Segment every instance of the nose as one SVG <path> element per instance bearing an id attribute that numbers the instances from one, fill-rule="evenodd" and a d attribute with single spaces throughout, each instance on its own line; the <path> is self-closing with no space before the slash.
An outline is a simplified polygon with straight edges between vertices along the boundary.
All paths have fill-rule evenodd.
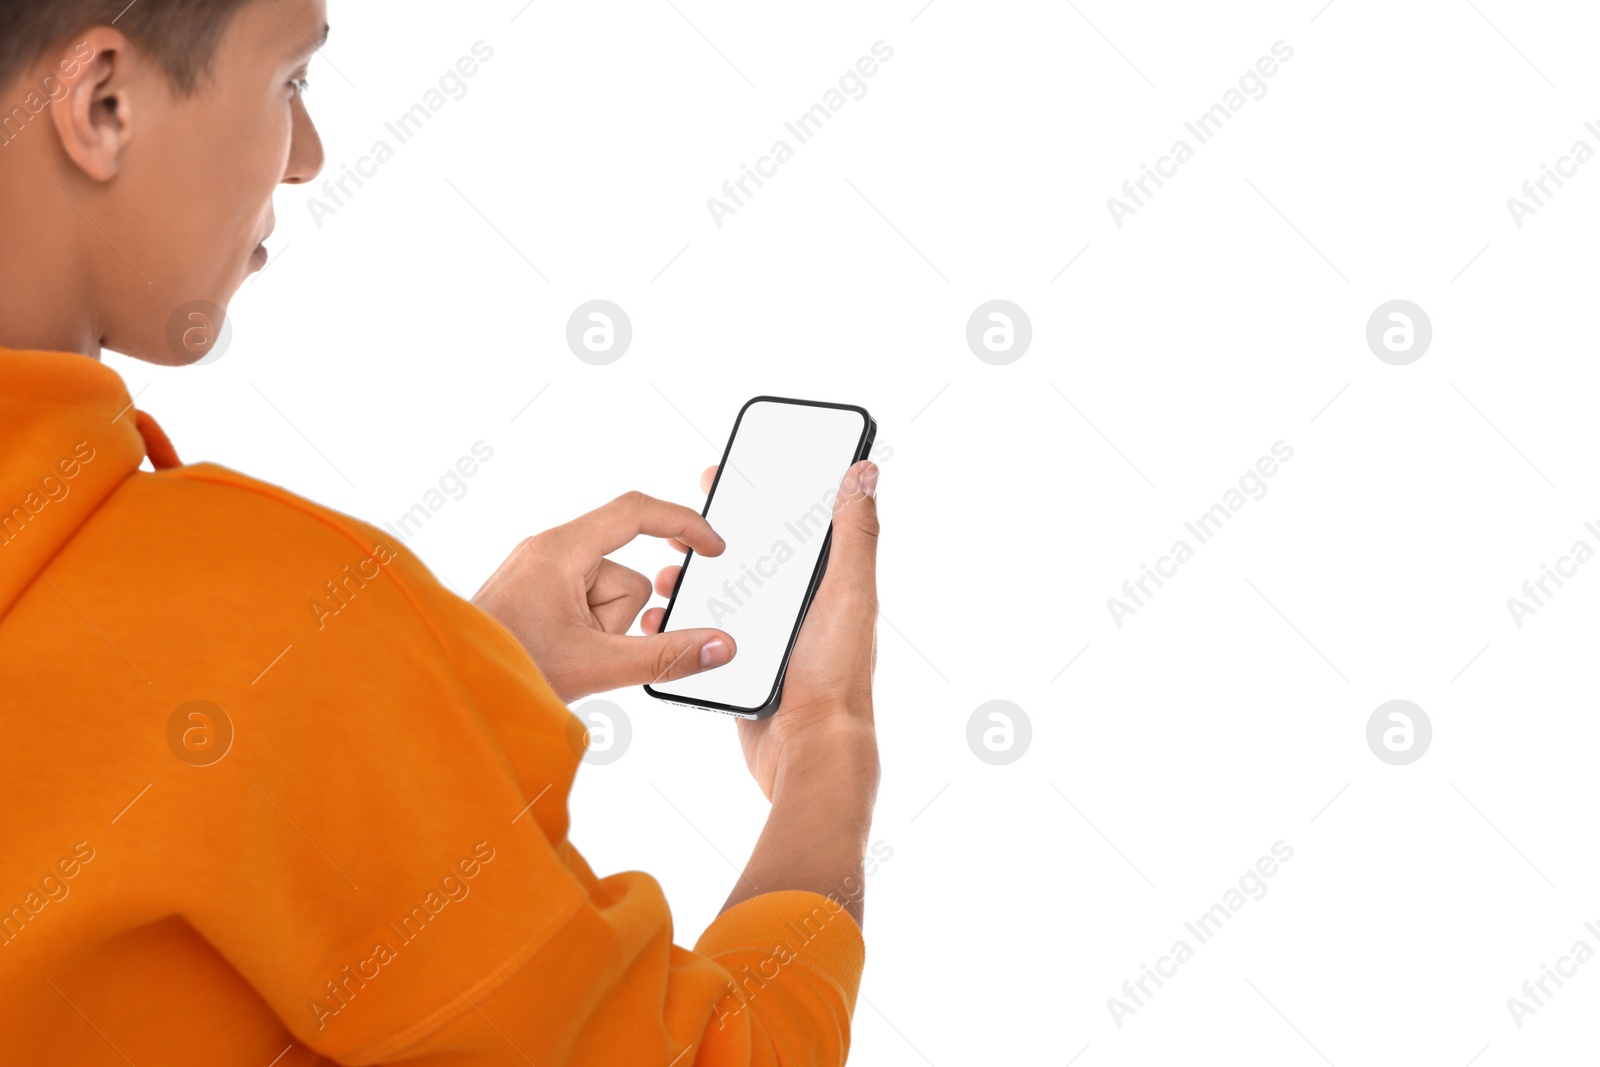
<path id="1" fill-rule="evenodd" d="M 322 171 L 325 161 L 325 152 L 320 136 L 303 102 L 296 99 L 293 110 L 293 126 L 290 153 L 283 180 L 284 184 L 302 184 L 311 182 Z"/>

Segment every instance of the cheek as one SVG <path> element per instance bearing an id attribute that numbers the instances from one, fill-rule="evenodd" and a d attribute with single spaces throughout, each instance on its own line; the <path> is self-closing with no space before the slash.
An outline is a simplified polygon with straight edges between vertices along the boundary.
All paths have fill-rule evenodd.
<path id="1" fill-rule="evenodd" d="M 171 220 L 171 233 L 183 236 L 183 262 L 174 265 L 180 274 L 189 275 L 189 286 L 206 295 L 237 281 L 270 216 L 273 193 L 282 178 L 287 163 L 292 127 L 290 108 L 287 99 L 275 99 L 243 108 L 231 108 L 226 116 L 212 116 L 214 136 L 188 139 L 192 143 L 181 150 L 187 165 L 187 180 L 178 177 L 183 171 L 169 172 L 169 178 L 178 178 L 181 185 L 180 217 Z"/>
<path id="2" fill-rule="evenodd" d="M 160 143 L 149 148 L 162 157 L 151 170 L 156 179 L 170 184 L 161 200 L 168 201 L 184 216 L 178 229 L 211 245 L 235 243 L 247 238 L 253 221 L 264 217 L 271 196 L 287 165 L 292 126 L 288 100 L 256 101 L 247 107 L 232 107 L 190 117 L 160 138 Z"/>
<path id="3" fill-rule="evenodd" d="M 291 111 L 287 100 L 273 100 L 270 104 L 239 115 L 227 135 L 212 144 L 213 157 L 206 170 L 214 179 L 210 192 L 206 194 L 213 201 L 207 210 L 219 232 L 214 235 L 218 252 L 228 257 L 230 268 L 240 247 L 248 254 L 260 238 L 271 209 L 273 193 L 283 178 L 288 159 L 292 133 Z"/>
<path id="4" fill-rule="evenodd" d="M 255 211 L 282 180 L 288 164 L 293 132 L 291 104 L 286 99 L 272 99 L 239 125 L 230 137 L 231 159 L 227 166 L 232 178 L 232 191 L 243 198 L 254 198 L 247 208 Z"/>
<path id="5" fill-rule="evenodd" d="M 295 130 L 295 105 L 288 101 L 279 101 L 268 113 L 264 125 L 270 129 L 270 135 L 263 137 L 262 145 L 266 176 L 274 186 L 281 183 L 288 167 Z"/>

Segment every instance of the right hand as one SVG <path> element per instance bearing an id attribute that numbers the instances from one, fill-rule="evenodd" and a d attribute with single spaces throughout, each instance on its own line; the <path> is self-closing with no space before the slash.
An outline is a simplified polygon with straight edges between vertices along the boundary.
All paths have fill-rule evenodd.
<path id="1" fill-rule="evenodd" d="M 557 695 L 568 705 L 585 696 L 630 685 L 672 681 L 725 663 L 737 652 L 730 634 L 716 629 L 690 629 L 659 635 L 659 621 L 642 636 L 627 636 L 637 615 L 651 597 L 652 582 L 607 557 L 643 534 L 665 538 L 679 551 L 693 550 L 713 557 L 724 551 L 725 543 L 695 509 L 629 492 L 577 519 L 524 540 L 472 599 L 474 604 L 499 621 L 525 647 Z"/>
<path id="2" fill-rule="evenodd" d="M 781 770 L 800 761 L 815 762 L 804 773 L 826 773 L 829 768 L 852 774 L 876 774 L 877 756 L 872 697 L 877 617 L 876 562 L 879 526 L 875 495 L 879 467 L 866 459 L 848 469 L 834 503 L 832 536 L 826 572 L 806 616 L 787 668 L 780 710 L 764 720 L 740 720 L 737 726 L 749 769 L 769 801 Z M 656 575 L 655 588 L 663 596 L 671 595 L 681 567 L 672 565 Z M 650 608 L 640 621 L 645 633 L 658 633 L 664 609 Z M 718 467 L 712 466 L 701 475 L 702 490 L 708 493 Z"/>

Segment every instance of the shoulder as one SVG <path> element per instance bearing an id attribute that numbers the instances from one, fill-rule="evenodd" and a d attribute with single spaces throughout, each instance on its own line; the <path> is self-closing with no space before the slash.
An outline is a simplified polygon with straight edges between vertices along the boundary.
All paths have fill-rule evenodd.
<path id="1" fill-rule="evenodd" d="M 98 572 L 99 597 L 118 613 L 135 613 L 170 654 L 241 660 L 233 667 L 264 666 L 284 650 L 369 661 L 375 646 L 402 656 L 448 657 L 450 650 L 438 620 L 460 603 L 393 534 L 275 486 L 215 464 L 204 463 L 131 476 L 73 540 L 73 557 Z"/>
<path id="2" fill-rule="evenodd" d="M 148 676 L 219 694 L 278 717 L 286 712 L 312 730 L 358 732 L 375 717 L 389 726 L 450 731 L 453 715 L 458 732 L 492 727 L 512 747 L 565 750 L 570 714 L 523 647 L 494 619 L 440 582 L 393 533 L 216 464 L 198 464 L 131 476 L 80 532 L 59 564 L 73 572 L 70 585 L 87 592 L 78 604 Z"/>
<path id="3" fill-rule="evenodd" d="M 383 540 L 400 549 L 399 540 L 356 518 L 314 502 L 284 488 L 214 463 L 199 463 L 152 473 L 145 472 L 130 481 L 127 489 L 140 498 L 139 503 L 177 503 L 190 519 L 244 538 L 290 539 L 298 548 L 321 548 L 353 543 L 371 548 L 368 542 Z"/>

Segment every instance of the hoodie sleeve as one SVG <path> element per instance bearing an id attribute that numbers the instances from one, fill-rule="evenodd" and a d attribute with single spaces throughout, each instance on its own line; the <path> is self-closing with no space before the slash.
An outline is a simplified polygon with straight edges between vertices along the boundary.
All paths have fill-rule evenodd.
<path id="1" fill-rule="evenodd" d="M 291 645 L 267 672 L 229 697 L 238 734 L 231 757 L 192 777 L 187 798 L 169 789 L 168 832 L 191 846 L 174 870 L 182 915 L 268 1001 L 297 1041 L 341 1063 L 465 1067 L 521 1063 L 666 1067 L 844 1063 L 864 955 L 861 930 L 836 901 L 810 892 L 767 892 L 727 910 L 689 950 L 674 944 L 670 910 L 657 881 L 637 871 L 597 878 L 568 839 L 567 796 L 580 761 L 583 731 L 524 651 L 497 622 L 444 588 L 392 535 L 296 501 L 304 516 L 285 523 L 283 495 L 234 503 L 266 530 L 246 577 L 219 594 L 249 605 L 251 663 L 263 662 L 281 642 Z M 227 480 L 192 467 L 190 478 Z"/>

